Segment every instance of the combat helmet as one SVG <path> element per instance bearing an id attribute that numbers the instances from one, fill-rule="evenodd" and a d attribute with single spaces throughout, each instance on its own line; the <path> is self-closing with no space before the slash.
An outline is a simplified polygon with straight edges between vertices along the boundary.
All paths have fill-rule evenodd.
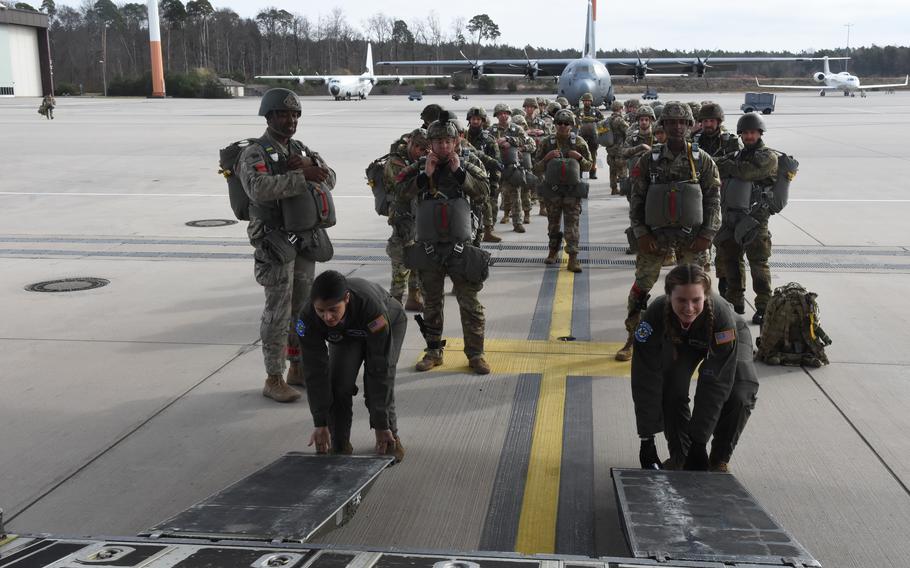
<path id="1" fill-rule="evenodd" d="M 574 126 L 575 124 L 575 114 L 571 111 L 567 109 L 562 109 L 557 111 L 554 117 L 554 123 L 567 122 Z"/>
<path id="2" fill-rule="evenodd" d="M 542 97 L 536 97 L 536 101 L 538 106 L 544 105 L 542 106 L 544 106 L 548 105 L 550 101 L 545 97 L 540 96 Z"/>
<path id="3" fill-rule="evenodd" d="M 649 105 L 644 105 L 638 109 L 637 113 L 636 118 L 647 117 L 654 121 L 656 117 L 653 109 Z"/>
<path id="4" fill-rule="evenodd" d="M 744 130 L 757 130 L 763 133 L 765 132 L 765 124 L 759 113 L 751 112 L 743 115 L 737 122 L 737 134 L 741 134 Z"/>
<path id="5" fill-rule="evenodd" d="M 262 97 L 258 114 L 260 116 L 265 116 L 272 111 L 292 111 L 301 112 L 301 105 L 298 97 L 293 91 L 283 88 L 271 88 Z"/>
<path id="6" fill-rule="evenodd" d="M 528 124 L 524 116 L 520 115 L 515 115 L 512 119 L 513 124 L 515 124 L 525 129 L 528 129 Z"/>
<path id="7" fill-rule="evenodd" d="M 427 135 L 427 130 L 422 128 L 417 128 L 410 133 L 408 139 L 410 144 L 420 147 L 424 148 L 428 147 L 429 143 Z"/>
<path id="8" fill-rule="evenodd" d="M 690 101 L 686 103 L 690 108 L 693 118 L 699 116 L 701 106 L 699 102 L 694 101 Z"/>
<path id="9" fill-rule="evenodd" d="M 715 119 L 722 123 L 724 119 L 724 113 L 721 106 L 711 101 L 706 101 L 701 106 L 697 118 L 700 121 L 708 119 Z"/>
<path id="10" fill-rule="evenodd" d="M 589 101 L 593 103 L 594 102 L 594 98 L 592 94 L 593 93 L 587 92 L 581 96 L 579 100 L 580 102 L 584 102 Z"/>
<path id="11" fill-rule="evenodd" d="M 421 120 L 429 124 L 433 122 L 438 119 L 440 113 L 443 109 L 440 105 L 433 103 L 425 106 L 420 115 Z"/>
<path id="12" fill-rule="evenodd" d="M 639 99 L 627 99 L 624 104 L 628 107 L 634 109 L 638 109 L 641 105 L 641 103 Z"/>
<path id="13" fill-rule="evenodd" d="M 567 98 L 563 96 L 557 97 L 557 98 L 555 102 L 557 103 L 564 109 L 568 108 L 570 106 L 569 102 Z"/>
<path id="14" fill-rule="evenodd" d="M 670 101 L 665 104 L 661 112 L 660 122 L 662 123 L 666 120 L 671 119 L 678 119 L 685 120 L 689 126 L 694 126 L 694 120 L 689 106 L 679 101 Z"/>
<path id="15" fill-rule="evenodd" d="M 494 117 L 498 117 L 499 114 L 503 112 L 507 113 L 511 115 L 511 109 L 507 104 L 503 103 L 498 103 L 500 104 L 495 105 L 493 113 Z"/>
<path id="16" fill-rule="evenodd" d="M 623 103 L 617 100 L 614 100 L 611 104 L 610 108 L 612 112 L 617 112 L 622 111 L 623 107 Z"/>
<path id="17" fill-rule="evenodd" d="M 554 117 L 557 112 L 564 109 L 559 103 L 555 102 L 550 102 L 546 108 L 546 112 L 549 116 Z"/>
<path id="18" fill-rule="evenodd" d="M 427 136 L 429 140 L 445 138 L 459 138 L 459 132 L 457 124 L 457 117 L 449 111 L 441 110 L 437 119 L 428 126 L 427 131 Z"/>
<path id="19" fill-rule="evenodd" d="M 472 107 L 467 111 L 466 120 L 469 120 L 475 116 L 479 117 L 484 120 L 487 120 L 487 113 L 483 107 Z"/>
<path id="20" fill-rule="evenodd" d="M 511 109 L 510 114 L 511 114 L 513 118 L 519 116 L 527 118 L 527 113 L 521 108 L 516 108 L 518 107 Z"/>
<path id="21" fill-rule="evenodd" d="M 537 107 L 538 105 L 538 99 L 537 99 L 533 97 L 526 97 L 523 102 L 522 107 L 526 107 L 531 106 Z"/>

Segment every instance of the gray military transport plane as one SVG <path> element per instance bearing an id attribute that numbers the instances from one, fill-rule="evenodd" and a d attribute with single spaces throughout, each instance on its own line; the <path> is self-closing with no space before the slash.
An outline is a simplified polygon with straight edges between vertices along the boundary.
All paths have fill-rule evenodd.
<path id="1" fill-rule="evenodd" d="M 474 79 L 484 75 L 499 76 L 523 76 L 530 80 L 548 76 L 556 78 L 558 95 L 566 97 L 572 105 L 577 105 L 580 98 L 586 92 L 591 92 L 597 105 L 602 102 L 611 103 L 614 99 L 611 72 L 620 76 L 628 76 L 634 81 L 642 80 L 649 74 L 656 76 L 664 75 L 679 76 L 691 74 L 702 78 L 708 68 L 723 69 L 742 63 L 751 63 L 785 61 L 815 61 L 815 58 L 792 57 L 703 57 L 640 58 L 597 58 L 595 42 L 596 0 L 588 0 L 585 41 L 581 57 L 572 59 L 501 59 L 481 60 L 397 61 L 379 62 L 376 66 L 439 66 L 453 68 L 469 67 Z M 667 72 L 657 74 L 651 71 Z"/>

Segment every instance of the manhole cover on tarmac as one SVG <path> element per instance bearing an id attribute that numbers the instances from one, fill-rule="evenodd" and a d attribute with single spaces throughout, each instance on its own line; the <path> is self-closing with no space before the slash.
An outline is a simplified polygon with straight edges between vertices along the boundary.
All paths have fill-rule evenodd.
<path id="1" fill-rule="evenodd" d="M 39 292 L 70 292 L 88 290 L 101 287 L 108 285 L 110 281 L 102 278 L 86 277 L 80 277 L 40 282 L 28 285 L 25 289 L 28 291 Z"/>
<path id="2" fill-rule="evenodd" d="M 188 226 L 205 228 L 226 226 L 236 224 L 237 222 L 236 220 L 224 219 L 207 219 L 205 220 L 198 220 L 190 221 L 185 224 Z"/>

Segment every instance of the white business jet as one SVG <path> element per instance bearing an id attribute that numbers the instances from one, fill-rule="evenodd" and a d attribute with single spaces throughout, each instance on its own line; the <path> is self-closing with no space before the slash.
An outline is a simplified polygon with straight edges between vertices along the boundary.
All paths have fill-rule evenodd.
<path id="1" fill-rule="evenodd" d="M 823 71 L 817 72 L 812 76 L 817 83 L 825 83 L 821 86 L 801 85 L 777 85 L 761 84 L 756 77 L 756 83 L 760 88 L 783 89 L 818 90 L 820 96 L 825 96 L 828 91 L 842 91 L 845 96 L 855 96 L 856 91 L 860 92 L 861 96 L 865 97 L 865 90 L 884 89 L 909 86 L 910 76 L 905 77 L 905 83 L 899 84 L 861 85 L 860 78 L 845 71 L 837 73 L 831 73 L 828 60 L 849 59 L 845 57 L 823 57 Z"/>

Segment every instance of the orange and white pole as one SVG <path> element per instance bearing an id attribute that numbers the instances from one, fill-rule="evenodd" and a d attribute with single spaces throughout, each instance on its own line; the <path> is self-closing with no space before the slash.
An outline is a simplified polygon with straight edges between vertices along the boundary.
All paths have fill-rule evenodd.
<path id="1" fill-rule="evenodd" d="M 148 17 L 151 63 L 152 93 L 152 98 L 165 98 L 165 88 L 162 56 L 160 34 L 160 26 L 158 10 L 158 0 L 148 0 Z"/>

